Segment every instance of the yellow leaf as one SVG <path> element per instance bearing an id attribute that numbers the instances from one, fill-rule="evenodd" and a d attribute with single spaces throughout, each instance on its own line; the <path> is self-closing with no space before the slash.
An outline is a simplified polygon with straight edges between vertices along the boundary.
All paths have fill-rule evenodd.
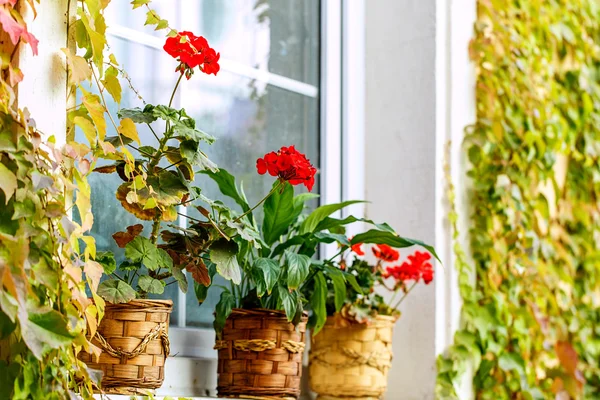
<path id="1" fill-rule="evenodd" d="M 0 186 L 5 195 L 5 202 L 7 205 L 10 198 L 11 198 L 17 188 L 17 178 L 4 164 L 0 164 L 0 182 L 2 183 Z"/>
<path id="2" fill-rule="evenodd" d="M 121 122 L 118 130 L 120 134 L 135 141 L 139 144 L 141 144 L 137 131 L 136 127 L 133 121 L 129 118 L 124 118 Z"/>
<path id="3" fill-rule="evenodd" d="M 78 126 L 83 132 L 92 147 L 96 144 L 96 129 L 90 120 L 84 117 L 78 116 L 73 119 L 74 124 Z"/>
<path id="4" fill-rule="evenodd" d="M 109 59 L 110 63 L 116 66 L 120 66 L 119 65 L 114 54 L 110 54 L 109 57 Z"/>
<path id="5" fill-rule="evenodd" d="M 146 201 L 143 208 L 144 210 L 148 209 L 152 209 L 157 207 L 157 203 L 155 198 L 151 197 Z"/>
<path id="6" fill-rule="evenodd" d="M 109 93 L 117 103 L 121 103 L 121 99 L 122 89 L 118 77 L 118 70 L 111 65 L 105 72 L 105 76 L 102 82 L 104 86 Z"/>
<path id="7" fill-rule="evenodd" d="M 76 85 L 85 80 L 91 79 L 92 72 L 90 67 L 86 60 L 82 57 L 72 54 L 69 48 L 63 48 L 62 51 L 66 56 L 67 62 L 70 72 L 69 79 L 71 83 Z"/>
<path id="8" fill-rule="evenodd" d="M 96 126 L 98 133 L 98 138 L 103 142 L 106 134 L 106 121 L 104 117 L 105 107 L 101 104 L 99 96 L 91 94 L 84 89 L 80 88 L 83 94 L 82 101 L 94 123 Z"/>
<path id="9" fill-rule="evenodd" d="M 133 162 L 136 160 L 128 149 L 122 146 L 122 147 L 119 148 L 120 151 L 125 157 L 129 162 Z"/>
<path id="10" fill-rule="evenodd" d="M 84 271 L 91 284 L 90 286 L 93 291 L 96 291 L 100 282 L 101 277 L 103 272 L 103 266 L 96 261 L 90 260 L 84 264 Z"/>

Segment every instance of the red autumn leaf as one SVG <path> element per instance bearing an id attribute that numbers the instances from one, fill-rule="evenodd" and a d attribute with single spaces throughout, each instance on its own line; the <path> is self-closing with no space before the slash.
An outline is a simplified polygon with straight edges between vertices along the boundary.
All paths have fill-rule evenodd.
<path id="1" fill-rule="evenodd" d="M 570 375 L 575 375 L 577 368 L 578 361 L 578 357 L 577 353 L 571 344 L 567 342 L 558 341 L 555 346 L 555 350 L 558 358 L 564 370 Z"/>
<path id="2" fill-rule="evenodd" d="M 16 5 L 16 1 L 18 0 L 0 0 L 0 5 L 4 5 L 9 4 L 14 7 Z"/>
<path id="3" fill-rule="evenodd" d="M 210 286 L 211 280 L 209 274 L 208 269 L 202 260 L 198 258 L 197 260 L 193 260 L 189 263 L 188 263 L 186 267 L 186 271 L 190 272 L 194 280 L 199 283 L 205 286 Z"/>
<path id="4" fill-rule="evenodd" d="M 127 227 L 127 232 L 118 232 L 112 235 L 113 238 L 117 244 L 121 248 L 125 248 L 125 246 L 141 233 L 143 229 L 143 225 L 138 224 L 131 226 Z"/>
<path id="5" fill-rule="evenodd" d="M 38 55 L 38 48 L 39 40 L 31 33 L 26 30 L 22 33 L 21 37 L 25 42 L 29 44 L 31 48 L 34 55 Z"/>
<path id="6" fill-rule="evenodd" d="M 13 44 L 17 44 L 18 40 L 25 31 L 25 27 L 21 26 L 10 14 L 8 10 L 0 7 L 0 24 L 2 24 L 3 29 L 9 36 Z"/>

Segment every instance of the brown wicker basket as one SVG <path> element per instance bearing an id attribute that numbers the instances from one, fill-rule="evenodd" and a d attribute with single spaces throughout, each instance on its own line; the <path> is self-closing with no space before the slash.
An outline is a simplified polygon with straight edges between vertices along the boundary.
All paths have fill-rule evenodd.
<path id="1" fill-rule="evenodd" d="M 304 314 L 301 321 L 295 328 L 287 319 L 284 312 L 260 309 L 249 310 L 234 309 L 228 318 L 222 334 L 222 340 L 217 340 L 215 347 L 218 351 L 218 396 L 223 397 L 263 399 L 279 399 L 283 398 L 296 399 L 300 396 L 300 385 L 307 318 Z"/>
<path id="2" fill-rule="evenodd" d="M 173 304 L 171 300 L 135 300 L 122 304 L 106 303 L 105 314 L 99 325 L 97 333 L 91 342 L 103 350 L 98 359 L 92 355 L 82 351 L 78 357 L 92 369 L 102 370 L 103 374 L 101 385 L 101 392 L 113 394 L 145 394 L 150 389 L 156 389 L 162 385 L 164 378 L 164 364 L 169 352 L 168 327 Z"/>
<path id="3" fill-rule="evenodd" d="M 339 399 L 354 399 L 359 398 L 365 400 L 379 399 L 383 397 L 387 387 L 387 374 L 391 365 L 392 355 L 392 336 L 393 328 L 396 318 L 388 316 L 378 316 L 370 325 L 358 324 L 342 328 L 336 328 L 332 317 L 328 318 L 325 326 L 311 341 L 311 348 L 309 356 L 309 379 L 311 389 L 318 394 L 320 400 Z"/>

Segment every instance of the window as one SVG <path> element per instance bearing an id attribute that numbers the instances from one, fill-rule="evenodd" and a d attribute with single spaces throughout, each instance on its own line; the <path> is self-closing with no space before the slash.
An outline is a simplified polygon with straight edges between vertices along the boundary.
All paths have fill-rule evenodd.
<path id="1" fill-rule="evenodd" d="M 328 87 L 337 92 L 330 103 L 338 111 L 333 113 L 333 135 L 327 133 L 320 115 L 323 107 L 321 93 L 321 2 L 317 0 L 262 0 L 250 1 L 228 0 L 153 0 L 152 7 L 175 28 L 189 31 L 206 36 L 212 47 L 221 52 L 221 71 L 217 77 L 197 73 L 191 80 L 183 83 L 174 102 L 175 107 L 185 106 L 187 113 L 196 118 L 199 127 L 217 138 L 216 143 L 206 149 L 212 159 L 243 182 L 244 189 L 251 202 L 258 200 L 270 189 L 271 181 L 255 174 L 255 159 L 284 145 L 296 144 L 321 171 L 321 183 L 325 181 L 334 201 L 339 200 L 340 163 L 339 68 L 335 75 L 335 84 Z M 177 77 L 174 60 L 163 53 L 164 34 L 144 25 L 145 11 L 130 12 L 130 0 L 117 0 L 106 10 L 110 50 L 129 74 L 133 86 L 144 99 L 139 99 L 130 91 L 125 91 L 121 107 L 143 106 L 143 100 L 154 104 L 165 103 Z M 174 299 L 174 309 L 171 319 L 171 333 L 182 340 L 173 340 L 173 353 L 182 356 L 217 357 L 212 350 L 212 326 L 214 306 L 218 300 L 218 288 L 212 288 L 203 306 L 199 308 L 192 288 L 186 295 L 178 291 L 177 284 L 166 287 L 165 296 Z M 96 217 L 93 232 L 99 250 L 111 249 L 118 257 L 122 252 L 111 239 L 113 233 L 139 221 L 122 209 L 113 194 L 120 183 L 118 177 L 110 175 L 92 175 L 89 180 L 93 188 L 92 206 Z M 216 185 L 201 176 L 196 178 L 205 195 L 212 198 L 218 198 Z M 153 143 L 153 135 L 144 127 L 138 126 L 142 141 Z M 328 143 L 333 145 L 325 158 L 320 156 Z M 173 327 L 196 328 L 194 337 L 190 339 L 190 329 L 173 329 Z M 197 211 L 192 208 L 180 211 L 193 216 Z M 326 161 L 335 166 L 331 175 L 325 165 Z M 184 227 L 187 218 L 182 217 L 178 223 Z M 206 339 L 197 333 L 203 331 L 207 334 Z M 112 105 L 112 112 L 117 113 L 116 105 Z M 314 192 L 322 192 L 317 184 Z"/>

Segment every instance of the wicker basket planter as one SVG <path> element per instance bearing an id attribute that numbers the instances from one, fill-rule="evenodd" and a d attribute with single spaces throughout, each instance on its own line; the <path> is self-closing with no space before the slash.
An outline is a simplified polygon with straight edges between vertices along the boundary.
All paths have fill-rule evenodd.
<path id="1" fill-rule="evenodd" d="M 309 377 L 311 389 L 318 394 L 320 400 L 341 399 L 379 399 L 383 397 L 387 387 L 387 374 L 391 365 L 392 355 L 392 336 L 393 328 L 396 318 L 387 316 L 379 316 L 369 325 L 355 325 L 343 328 L 335 328 L 333 318 L 328 318 L 325 326 L 319 334 L 312 338 L 311 350 L 309 357 Z"/>
<path id="2" fill-rule="evenodd" d="M 300 388 L 307 316 L 303 315 L 301 322 L 295 327 L 288 322 L 284 312 L 258 309 L 254 310 L 234 309 L 228 318 L 222 334 L 222 340 L 217 341 L 215 347 L 218 351 L 218 397 L 266 399 L 279 399 L 283 398 L 296 399 L 300 396 Z"/>
<path id="3" fill-rule="evenodd" d="M 101 392 L 113 394 L 136 394 L 145 393 L 150 389 L 156 389 L 162 385 L 164 378 L 164 364 L 169 353 L 168 326 L 173 304 L 171 300 L 134 300 L 123 304 L 106 304 L 105 315 L 98 327 L 97 333 L 92 342 L 103 351 L 98 359 L 87 353 L 80 353 L 80 359 L 85 362 L 90 368 L 102 371 Z"/>

